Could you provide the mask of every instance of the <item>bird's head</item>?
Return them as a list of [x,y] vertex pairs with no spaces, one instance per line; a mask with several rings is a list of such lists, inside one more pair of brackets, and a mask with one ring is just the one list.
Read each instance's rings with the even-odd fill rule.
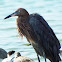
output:
[[16,11],[4,18],[5,19],[9,18],[13,16],[23,17],[24,16],[28,16],[29,14],[25,9],[21,8],[17,9]]
[[22,55],[18,52],[15,52],[15,57],[18,57]]

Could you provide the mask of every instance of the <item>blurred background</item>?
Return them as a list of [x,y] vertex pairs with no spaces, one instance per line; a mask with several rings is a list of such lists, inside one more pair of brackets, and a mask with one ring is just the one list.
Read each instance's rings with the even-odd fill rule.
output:
[[[48,23],[51,27],[55,33],[57,37],[60,41],[62,47],[62,0],[0,0],[0,48],[2,48],[6,50],[7,52],[11,50],[19,51],[20,52],[22,56],[26,56],[32,58],[34,60],[36,61],[34,62],[38,62],[37,59],[36,53],[35,52],[31,45],[30,46],[26,39],[24,36],[22,40],[20,36],[19,36],[16,24],[16,18],[18,17],[12,17],[6,20],[3,20],[3,18],[12,13],[18,8],[25,8],[30,14],[33,13],[38,13],[44,17],[44,18]],[[44,60],[45,59],[41,58],[41,61],[44,62]]]

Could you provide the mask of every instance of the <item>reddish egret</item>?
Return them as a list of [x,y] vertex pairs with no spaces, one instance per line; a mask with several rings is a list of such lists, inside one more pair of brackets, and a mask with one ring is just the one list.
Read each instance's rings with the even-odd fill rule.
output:
[[39,55],[44,57],[45,58],[45,62],[46,62],[46,58],[47,58],[52,62],[59,62],[61,59],[59,55],[60,51],[61,50],[59,50],[61,46],[60,47],[60,43],[55,34],[51,28],[48,24],[43,17],[36,13],[30,14],[23,8],[20,8],[15,11],[15,12],[8,16],[3,19],[6,19],[13,16],[18,16],[17,20],[17,24],[18,30],[21,36],[23,36],[24,35],[31,44],[35,50],[37,54],[39,62],[40,62]]

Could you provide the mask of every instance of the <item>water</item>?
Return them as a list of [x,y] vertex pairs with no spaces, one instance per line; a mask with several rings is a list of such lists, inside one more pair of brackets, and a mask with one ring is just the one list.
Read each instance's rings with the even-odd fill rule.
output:
[[[8,53],[9,50],[13,50],[18,51],[20,52],[22,56],[27,56],[31,58],[37,62],[37,57],[35,52],[31,45],[30,46],[25,37],[23,37],[23,41],[19,35],[18,36],[18,32],[16,24],[16,18],[18,17],[13,17],[6,20],[3,20],[3,18],[12,13],[18,8],[24,8],[31,14],[32,13],[36,13],[34,12],[38,13],[43,16],[50,26],[51,26],[55,33],[57,37],[60,41],[60,42],[62,46],[62,0],[0,0],[0,48],[1,48],[5,49]],[[43,57],[41,61],[44,62],[44,61]]]

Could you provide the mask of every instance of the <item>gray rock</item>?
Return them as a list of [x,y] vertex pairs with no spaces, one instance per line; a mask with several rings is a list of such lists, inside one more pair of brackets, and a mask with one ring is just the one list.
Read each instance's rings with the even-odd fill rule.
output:
[[4,49],[0,48],[0,58],[2,59],[7,58],[7,53]]

